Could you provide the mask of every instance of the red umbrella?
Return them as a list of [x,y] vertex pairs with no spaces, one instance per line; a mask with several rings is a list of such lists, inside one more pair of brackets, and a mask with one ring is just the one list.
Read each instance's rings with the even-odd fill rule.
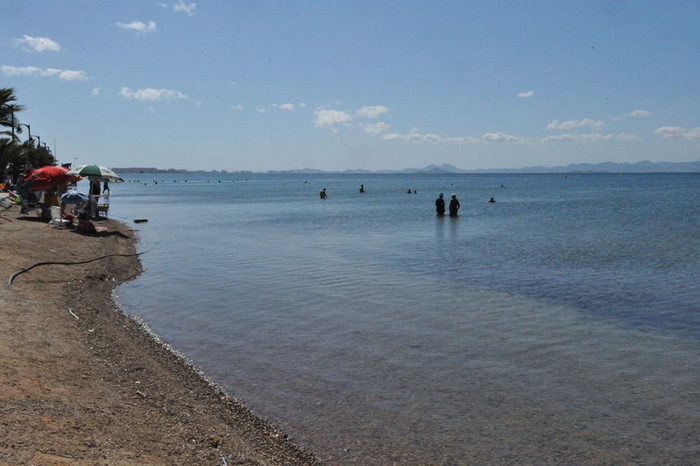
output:
[[58,185],[66,184],[80,180],[80,177],[66,174],[68,173],[69,169],[57,166],[46,166],[34,170],[23,178],[23,182],[27,183],[27,182],[31,181],[31,189],[34,191],[38,191],[45,190]]

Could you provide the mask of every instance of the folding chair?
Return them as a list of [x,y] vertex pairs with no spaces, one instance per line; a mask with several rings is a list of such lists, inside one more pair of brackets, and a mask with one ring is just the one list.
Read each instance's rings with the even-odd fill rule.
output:
[[108,217],[109,205],[109,194],[103,194],[100,198],[98,203],[97,206],[97,212],[98,216],[101,216],[106,218]]
[[41,198],[41,192],[36,193],[31,190],[31,182],[27,183],[21,183],[16,186],[16,191],[20,200],[20,210],[18,216],[28,215],[31,211],[35,212],[39,218],[43,218],[46,208],[43,203],[39,202]]

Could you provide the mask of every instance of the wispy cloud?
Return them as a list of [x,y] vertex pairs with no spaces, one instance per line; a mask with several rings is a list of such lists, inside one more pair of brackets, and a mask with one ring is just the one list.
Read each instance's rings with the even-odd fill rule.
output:
[[522,143],[526,142],[526,139],[521,137],[507,134],[500,132],[487,132],[482,137],[483,141],[491,143]]
[[387,107],[380,105],[375,106],[365,106],[361,108],[357,111],[357,116],[365,118],[373,119],[377,118],[388,111]]
[[576,120],[570,120],[562,122],[558,120],[553,121],[547,125],[546,129],[551,130],[566,130],[584,127],[589,127],[594,130],[600,130],[605,123],[603,121],[588,119],[583,119],[578,121]]
[[528,91],[526,92],[522,92],[517,95],[520,98],[529,98],[534,96],[536,92],[532,91]]
[[295,109],[295,105],[291,103],[286,103],[284,104],[272,104],[272,107],[281,109],[286,110],[294,111]]
[[363,124],[358,125],[367,133],[372,134],[379,134],[387,132],[391,127],[391,126],[383,122],[378,122],[374,124]]
[[195,3],[187,3],[187,5],[184,1],[180,1],[173,6],[173,11],[176,13],[185,13],[190,17],[195,15],[197,7]]
[[122,29],[129,30],[133,31],[139,34],[152,33],[157,31],[156,23],[153,21],[148,21],[148,23],[144,23],[141,21],[134,21],[130,23],[123,23],[117,22],[116,25]]
[[[484,133],[481,137],[445,137],[435,134],[421,134],[417,128],[412,128],[407,134],[395,133],[387,133],[380,136],[385,140],[397,140],[406,143],[467,144],[515,144],[520,145],[547,144],[557,142],[570,142],[578,144],[605,142],[618,142],[640,140],[639,136],[625,133],[613,134],[602,134],[598,133],[584,134],[563,134],[552,136],[528,138],[496,131]],[[380,133],[380,131],[368,131],[368,125],[359,125],[369,133]]]
[[623,120],[629,118],[643,118],[647,117],[652,114],[651,113],[651,112],[643,110],[635,110],[631,112],[626,114],[614,117],[611,118],[612,121],[616,121]]
[[435,134],[421,134],[418,129],[414,127],[407,134],[393,133],[382,134],[382,139],[387,140],[398,140],[403,142],[416,144],[421,143],[449,143],[456,144],[477,143],[481,142],[478,138],[468,137],[445,137]]
[[40,37],[32,37],[25,34],[22,39],[15,39],[15,43],[22,47],[26,51],[40,52],[49,51],[61,51],[60,45],[56,42],[48,38]]
[[641,140],[641,136],[624,133],[614,134],[608,134],[593,133],[589,134],[562,134],[554,136],[546,136],[541,138],[537,138],[535,142],[545,143],[558,142],[571,142],[581,144],[603,142],[620,142]]
[[319,108],[314,111],[314,117],[315,126],[318,127],[328,129],[333,133],[337,133],[341,127],[346,127],[350,125],[352,121],[352,117],[349,113],[342,111],[325,109]]
[[0,70],[5,76],[12,77],[28,76],[51,77],[57,77],[62,80],[67,81],[82,81],[90,79],[84,71],[64,70],[52,68],[48,68],[44,69],[32,66],[22,67],[17,67],[5,65],[1,65]]
[[91,90],[92,96],[99,96],[101,92],[100,88],[98,87],[96,87]]
[[119,94],[126,99],[142,101],[180,100],[188,98],[188,96],[178,91],[166,89],[157,89],[149,88],[139,89],[132,92],[130,88],[126,87],[122,87]]
[[653,132],[658,135],[663,139],[697,140],[700,139],[700,127],[690,128],[692,129],[687,129],[683,127],[670,126],[660,127]]

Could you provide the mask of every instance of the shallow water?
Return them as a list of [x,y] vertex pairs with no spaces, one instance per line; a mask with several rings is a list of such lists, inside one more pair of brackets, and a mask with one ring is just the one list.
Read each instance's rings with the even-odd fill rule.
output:
[[[698,459],[700,293],[698,275],[700,175],[342,175],[132,175],[113,187],[111,215],[125,219],[148,218],[150,222],[138,225],[146,274],[119,290],[119,300],[127,311],[142,317],[157,334],[191,358],[211,378],[331,464],[539,464],[627,462],[685,464]],[[458,219],[435,217],[433,201],[439,191],[457,194],[463,206]],[[320,188],[327,187],[329,199],[318,199]],[[357,193],[362,182],[368,193]]]

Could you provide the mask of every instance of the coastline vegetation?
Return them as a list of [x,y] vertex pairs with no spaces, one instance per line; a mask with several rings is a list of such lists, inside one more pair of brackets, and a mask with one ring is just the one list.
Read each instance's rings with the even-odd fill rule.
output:
[[[0,88],[0,181],[10,179],[16,181],[25,170],[50,165],[55,165],[57,161],[50,149],[45,143],[41,143],[40,136],[31,134],[31,125],[20,122],[18,114],[25,110],[25,106],[18,104],[15,88]],[[23,143],[19,137],[24,131],[26,127],[27,137]]]

